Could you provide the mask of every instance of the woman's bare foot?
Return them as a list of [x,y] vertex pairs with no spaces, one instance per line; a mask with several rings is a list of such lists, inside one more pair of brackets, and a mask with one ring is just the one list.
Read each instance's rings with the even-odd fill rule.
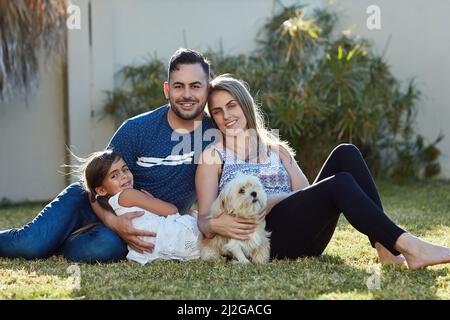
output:
[[450,248],[436,245],[429,243],[407,233],[403,233],[398,239],[396,243],[396,249],[404,255],[409,269],[416,270],[438,264],[450,263]]
[[396,256],[394,255],[382,245],[379,242],[375,243],[375,248],[376,248],[379,260],[379,263],[384,264],[404,265],[406,261],[404,257],[401,255]]

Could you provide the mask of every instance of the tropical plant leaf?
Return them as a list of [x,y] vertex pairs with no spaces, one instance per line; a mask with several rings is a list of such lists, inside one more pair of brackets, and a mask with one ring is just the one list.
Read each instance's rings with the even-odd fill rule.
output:
[[46,65],[56,56],[63,58],[66,48],[66,35],[65,26],[67,14],[68,0],[0,0],[0,101],[5,101],[15,94],[27,96],[37,87],[40,56],[46,57]]

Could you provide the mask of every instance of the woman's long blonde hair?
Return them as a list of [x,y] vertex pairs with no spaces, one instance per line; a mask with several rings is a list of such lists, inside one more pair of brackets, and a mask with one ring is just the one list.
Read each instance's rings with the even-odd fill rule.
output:
[[[241,107],[247,121],[247,129],[255,129],[259,145],[264,150],[278,150],[285,153],[284,149],[287,151],[290,157],[294,158],[295,154],[294,150],[289,145],[286,141],[282,140],[267,129],[261,108],[254,100],[248,89],[248,85],[243,81],[235,78],[228,74],[224,74],[218,76],[211,81],[210,86],[210,95],[216,91],[225,91],[232,95]],[[211,118],[216,126],[217,126],[211,114]],[[208,102],[208,111],[210,107]]]

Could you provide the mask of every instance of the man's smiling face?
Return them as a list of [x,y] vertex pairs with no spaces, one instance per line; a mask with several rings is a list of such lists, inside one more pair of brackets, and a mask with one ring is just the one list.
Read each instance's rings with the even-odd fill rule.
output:
[[169,100],[172,111],[179,117],[184,120],[195,120],[204,110],[208,96],[208,77],[199,63],[193,64],[179,64],[176,70],[171,72],[169,82],[165,84],[164,89],[166,97]]

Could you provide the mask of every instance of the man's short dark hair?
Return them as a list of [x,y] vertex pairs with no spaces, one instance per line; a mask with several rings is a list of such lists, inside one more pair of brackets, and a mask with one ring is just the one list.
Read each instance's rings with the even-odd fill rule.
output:
[[180,48],[173,54],[171,58],[169,63],[168,74],[168,78],[170,81],[170,75],[172,71],[179,70],[178,66],[181,64],[194,64],[199,63],[204,71],[207,77],[208,83],[210,79],[210,62],[200,53],[194,50],[182,48]]

